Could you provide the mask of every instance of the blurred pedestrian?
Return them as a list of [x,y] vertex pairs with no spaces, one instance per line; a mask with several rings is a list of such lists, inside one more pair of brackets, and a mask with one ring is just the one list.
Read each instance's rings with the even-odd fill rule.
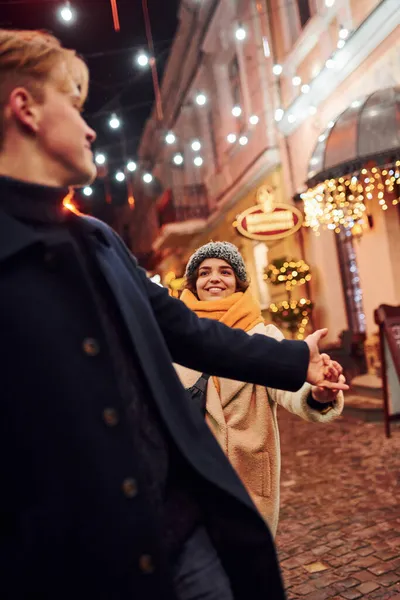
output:
[[[342,413],[344,401],[342,391],[327,390],[305,383],[296,393],[214,376],[201,378],[207,423],[247,489],[259,511],[275,536],[277,528],[279,512],[280,462],[280,447],[277,417],[277,404],[306,420],[321,423],[330,423]],[[228,242],[210,242],[197,250],[189,260],[186,270],[186,287],[180,299],[200,317],[216,320],[235,329],[242,329],[250,335],[259,334],[281,340],[285,337],[274,324],[265,325],[260,305],[251,293],[245,263],[237,248]],[[195,398],[197,399],[201,373],[179,366],[177,370],[184,385],[188,389],[195,385]],[[327,367],[333,379],[345,382],[340,365],[325,356]]]
[[190,406],[170,359],[191,368],[295,390],[307,379],[329,388],[318,347],[321,331],[304,342],[278,342],[262,336],[250,336],[217,323],[201,320],[165,290],[150,281],[117,235],[105,224],[65,209],[62,203],[70,187],[90,184],[96,173],[91,147],[97,136],[80,115],[88,90],[88,70],[74,52],[63,48],[55,38],[45,33],[0,30],[0,361],[1,368],[0,471],[0,575],[2,600],[51,599],[118,600],[281,599],[284,594],[272,538],[253,506],[246,491],[195,407]]

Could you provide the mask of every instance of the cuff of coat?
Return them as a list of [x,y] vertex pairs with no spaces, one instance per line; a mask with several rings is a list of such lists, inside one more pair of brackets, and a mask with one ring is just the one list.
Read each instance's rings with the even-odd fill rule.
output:
[[307,395],[302,397],[302,407],[307,420],[315,422],[326,423],[333,421],[342,414],[344,406],[344,396],[342,391],[339,391],[335,399],[332,403],[329,403],[330,409],[326,410],[327,406],[316,401],[312,398],[311,389]]

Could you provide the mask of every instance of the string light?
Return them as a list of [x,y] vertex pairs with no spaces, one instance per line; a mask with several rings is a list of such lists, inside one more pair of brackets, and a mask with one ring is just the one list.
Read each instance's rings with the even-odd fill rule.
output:
[[150,61],[148,54],[143,51],[142,51],[137,55],[136,60],[137,64],[141,67],[144,68],[148,66]]
[[242,147],[243,146],[247,145],[248,141],[248,137],[244,135],[239,138],[239,143]]
[[331,58],[327,60],[325,64],[326,68],[331,69],[333,69],[335,66],[335,61]]
[[272,70],[274,75],[278,76],[282,74],[283,70],[283,69],[282,65],[278,64],[275,64]]
[[184,160],[182,154],[180,153],[178,153],[174,155],[173,160],[174,163],[179,166],[183,164]]
[[83,194],[88,197],[89,197],[93,194],[93,190],[92,187],[88,186],[87,186],[83,188]]
[[207,98],[205,94],[203,93],[198,93],[196,97],[196,103],[200,106],[202,106],[206,104],[207,100]]
[[371,169],[363,168],[360,174],[353,174],[338,178],[326,180],[300,195],[304,203],[305,219],[305,225],[318,232],[320,228],[329,229],[337,233],[346,230],[358,237],[368,228],[367,205],[376,199],[384,212],[388,209],[388,198],[392,198],[391,203],[396,206],[400,201],[400,171],[395,171],[390,165],[385,168],[373,167]]
[[136,171],[137,167],[136,163],[133,161],[128,161],[127,166],[127,170],[131,172],[132,172]]
[[249,123],[254,126],[258,124],[259,122],[259,117],[256,115],[251,115],[249,119]]
[[113,129],[117,129],[120,127],[121,123],[119,119],[115,113],[111,116],[111,117],[109,121],[109,126]]
[[195,139],[197,140],[193,140],[191,144],[191,147],[194,152],[198,152],[201,148],[201,144],[199,140]]
[[61,20],[67,23],[71,23],[73,22],[75,17],[75,13],[72,8],[69,2],[66,2],[64,6],[60,8],[59,13]]
[[235,143],[237,139],[237,136],[235,134],[231,133],[227,135],[227,141],[231,144]]
[[274,117],[276,122],[280,122],[282,119],[284,115],[284,110],[281,108],[277,108],[275,112],[275,117]]
[[152,182],[153,180],[153,176],[149,173],[145,173],[142,178],[144,182],[148,184]]
[[344,39],[339,39],[337,43],[337,48],[340,49],[344,48],[344,47],[346,43]]
[[195,166],[199,167],[203,165],[203,158],[199,156],[197,156],[196,158],[195,156],[193,163],[194,161]]
[[125,179],[125,175],[122,171],[118,171],[115,175],[115,179],[119,182],[123,182]]
[[242,26],[238,26],[235,33],[235,36],[238,41],[243,41],[246,37],[246,31],[244,27]]
[[102,153],[98,153],[100,154],[96,154],[95,159],[96,164],[100,165],[100,166],[105,164],[106,160],[106,156]]
[[308,111],[310,115],[315,115],[317,112],[317,108],[315,106],[311,105],[311,107],[310,105]]
[[310,86],[307,84],[303,84],[301,87],[301,91],[304,95],[305,94],[309,93],[310,89]]
[[232,115],[237,118],[238,117],[240,117],[242,113],[242,110],[240,106],[237,105],[232,108]]
[[176,139],[176,137],[173,132],[169,131],[165,137],[165,140],[167,144],[171,145],[175,143]]
[[343,40],[347,39],[349,32],[347,28],[343,27],[342,26],[339,32],[339,38],[341,38]]
[[292,82],[293,86],[297,87],[302,84],[301,83],[302,81],[300,76],[295,76],[292,78]]

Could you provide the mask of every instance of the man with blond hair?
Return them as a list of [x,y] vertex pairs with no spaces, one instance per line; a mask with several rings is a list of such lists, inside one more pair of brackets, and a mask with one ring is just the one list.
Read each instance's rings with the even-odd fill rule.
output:
[[88,89],[88,71],[82,60],[47,33],[0,30],[0,407],[1,492],[0,497],[0,595],[2,600],[133,600],[233,600],[282,599],[284,594],[271,535],[195,406],[190,403],[173,369],[172,360],[189,368],[282,389],[296,390],[306,381],[328,387],[346,388],[325,380],[324,359],[318,352],[319,331],[304,342],[277,342],[261,336],[252,336],[197,317],[160,287],[151,283],[116,234],[102,223],[64,209],[63,202],[69,187],[89,184],[96,172],[91,148],[96,136],[80,115]]

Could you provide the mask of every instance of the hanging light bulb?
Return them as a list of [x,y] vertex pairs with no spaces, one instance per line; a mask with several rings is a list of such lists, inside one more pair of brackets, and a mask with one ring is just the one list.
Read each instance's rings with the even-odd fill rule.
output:
[[100,154],[96,154],[95,159],[96,164],[100,165],[104,165],[106,161],[106,156],[102,153],[98,153]]
[[113,129],[117,129],[120,127],[121,123],[119,119],[115,113],[111,116],[111,117],[109,121],[109,126]]
[[243,26],[238,26],[235,33],[235,36],[238,41],[243,41],[246,37],[246,31]]
[[191,147],[193,151],[197,152],[201,149],[201,145],[200,141],[196,139],[192,141]]
[[75,13],[72,8],[69,2],[67,2],[60,8],[59,13],[59,15],[61,20],[67,23],[72,23],[75,17]]
[[83,188],[83,194],[88,197],[89,197],[93,194],[93,190],[92,187],[88,186],[87,186]]
[[153,176],[149,173],[145,173],[143,176],[143,181],[148,184],[152,182],[153,178]]
[[249,123],[252,125],[257,125],[259,122],[259,117],[256,115],[251,115],[249,119]]
[[194,161],[195,166],[199,167],[203,165],[203,158],[199,156],[197,156],[196,158],[195,156],[193,163]]
[[235,143],[237,139],[237,136],[233,133],[231,133],[227,135],[227,141],[231,144]]
[[203,93],[198,93],[196,97],[196,103],[200,106],[202,106],[206,104],[207,100],[207,98],[205,94]]
[[242,147],[243,146],[247,145],[248,141],[248,137],[244,135],[239,138],[239,143]]
[[133,161],[128,161],[127,166],[127,170],[131,172],[132,172],[136,171],[137,167],[136,163]]
[[150,60],[149,56],[146,52],[142,51],[136,56],[136,61],[139,66],[143,68],[147,67],[149,64]]
[[125,179],[125,175],[122,171],[118,171],[115,175],[116,180],[119,182],[123,182]]
[[238,117],[241,116],[242,112],[241,106],[237,105],[232,108],[232,114],[234,117]]
[[165,139],[166,143],[170,145],[174,144],[176,140],[176,137],[172,131],[169,131],[166,136]]
[[180,153],[178,153],[174,155],[173,160],[174,164],[179,166],[183,164],[184,160],[182,154]]
[[281,75],[283,71],[283,69],[282,65],[278,64],[275,64],[273,67],[273,74],[275,74],[277,76]]

